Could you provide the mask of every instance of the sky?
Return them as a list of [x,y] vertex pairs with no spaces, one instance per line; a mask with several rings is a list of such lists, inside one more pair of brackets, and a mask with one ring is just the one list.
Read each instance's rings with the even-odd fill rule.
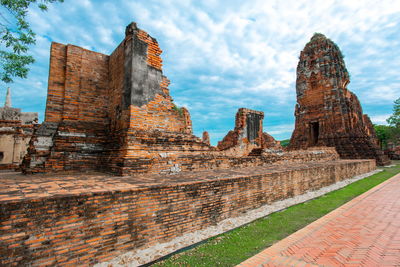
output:
[[324,0],[249,0],[245,1],[227,0],[205,0],[201,1],[181,0],[120,0],[67,0],[63,3],[50,4],[47,13],[33,7],[29,9],[28,20],[37,36],[37,44],[30,49],[37,61],[32,65],[28,79],[17,79],[9,85],[0,82],[0,101],[4,101],[7,86],[11,87],[13,107],[21,108],[26,112],[39,112],[40,121],[44,120],[49,66],[49,49],[52,41],[67,44],[72,44],[109,55],[124,38],[125,27],[133,21],[158,41],[162,50],[163,72],[171,81],[170,92],[177,106],[184,106],[190,110],[195,135],[201,137],[203,131],[209,131],[212,144],[216,145],[234,126],[235,115],[238,108],[244,107],[265,112],[264,129],[278,140],[289,139],[294,128],[294,120],[296,68],[300,52],[315,32],[323,33],[340,47],[351,78],[348,88],[358,96],[364,112],[370,116],[373,123],[384,124],[392,113],[393,103],[400,95],[400,0],[348,0],[344,1]]

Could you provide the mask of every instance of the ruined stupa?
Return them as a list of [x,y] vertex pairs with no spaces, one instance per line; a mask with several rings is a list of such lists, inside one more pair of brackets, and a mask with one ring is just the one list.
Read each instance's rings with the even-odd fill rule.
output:
[[390,162],[379,148],[374,128],[368,116],[363,113],[360,103],[356,95],[347,89],[350,78],[344,62],[342,53],[336,44],[322,34],[316,33],[306,45],[300,55],[300,59],[297,68],[297,77],[296,84],[297,102],[295,110],[296,121],[295,128],[291,138],[289,149],[303,149],[314,146],[328,146],[335,147],[341,158],[350,159],[366,159],[375,158],[380,166]]

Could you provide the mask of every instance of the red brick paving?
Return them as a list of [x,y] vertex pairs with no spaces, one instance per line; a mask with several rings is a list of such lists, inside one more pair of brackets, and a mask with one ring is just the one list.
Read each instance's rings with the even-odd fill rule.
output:
[[330,213],[251,258],[237,266],[243,267],[256,266],[343,266],[347,267],[366,266],[400,266],[400,173],[392,178],[356,198]]

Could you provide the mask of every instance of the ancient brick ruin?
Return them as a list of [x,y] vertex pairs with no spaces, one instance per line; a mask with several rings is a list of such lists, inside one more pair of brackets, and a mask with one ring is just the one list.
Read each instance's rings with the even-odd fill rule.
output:
[[388,159],[379,148],[377,139],[371,121],[367,115],[363,115],[360,103],[355,94],[349,91],[346,87],[350,80],[341,52],[336,44],[321,34],[315,34],[301,53],[297,69],[297,79],[296,83],[297,103],[295,111],[296,121],[295,128],[290,141],[289,149],[302,149],[315,146],[328,146],[335,147],[341,158],[350,159],[362,158],[375,159],[380,166],[389,163]]
[[[225,219],[240,215],[247,211],[281,200],[303,194],[310,190],[315,190],[348,178],[375,170],[375,160],[328,160],[328,161],[286,164],[225,170],[194,172],[183,172],[173,175],[156,175],[119,177],[96,174],[38,174],[33,176],[14,173],[1,176],[0,201],[1,216],[0,243],[2,250],[0,254],[0,265],[33,266],[82,266],[109,261],[125,253],[167,242],[175,238],[216,224]],[[323,150],[318,153],[306,153],[310,156],[323,155]],[[298,160],[304,159],[305,154],[298,154]],[[155,260],[162,255],[151,255]]]
[[179,169],[180,155],[190,150],[194,154],[210,151],[211,147],[192,135],[190,115],[185,108],[177,109],[169,94],[168,87],[169,81],[162,73],[161,51],[156,40],[132,23],[126,29],[126,37],[110,56],[90,51],[77,46],[52,43],[51,50],[49,82],[45,121],[36,133],[30,145],[29,153],[23,167],[25,172],[40,172],[74,170],[102,170],[120,174],[132,172],[167,172]]
[[9,87],[7,90],[5,105],[0,108],[0,169],[14,169],[18,168],[23,158],[27,152],[28,145],[32,135],[34,127],[38,122],[38,113],[34,112],[21,112],[21,109],[11,107],[11,92]]
[[[77,46],[52,43],[51,49],[47,104],[44,123],[36,132],[30,143],[29,152],[24,161],[23,172],[28,173],[79,170],[99,170],[121,175],[137,173],[175,173],[188,170],[205,170],[217,168],[229,168],[237,166],[256,166],[264,164],[262,160],[254,158],[253,154],[249,155],[252,149],[279,145],[272,137],[262,132],[263,113],[246,109],[240,109],[236,118],[236,129],[226,137],[218,147],[220,151],[210,145],[208,132],[201,139],[193,135],[190,114],[186,108],[177,108],[169,94],[168,86],[169,81],[162,73],[161,51],[156,40],[132,23],[126,29],[126,37],[114,52],[109,56],[87,50]],[[238,155],[237,146],[242,151]],[[243,149],[244,143],[248,149]]]
[[244,108],[240,108],[237,113],[235,119],[235,126],[234,130],[228,132],[228,134],[224,137],[222,141],[218,142],[218,146],[217,146],[219,150],[225,150],[237,147],[247,155],[250,152],[254,149],[261,149],[273,147],[276,148],[281,148],[278,142],[271,136],[266,133],[263,133],[263,125],[264,113],[260,111],[257,111]]
[[[322,188],[340,181],[375,170],[376,164],[373,159],[342,160],[334,147],[322,147],[327,124],[334,138],[350,131],[353,136],[342,135],[349,140],[359,135],[355,142],[367,144],[374,133],[369,120],[362,112],[354,95],[342,87],[331,88],[325,93],[320,85],[316,91],[298,86],[299,103],[296,128],[290,151],[285,151],[275,139],[263,131],[263,112],[242,108],[236,113],[235,126],[216,147],[211,146],[209,134],[205,131],[201,139],[193,135],[190,115],[187,109],[176,107],[168,91],[169,80],[162,73],[161,51],[156,40],[132,23],[126,29],[125,38],[110,56],[71,45],[52,43],[50,54],[50,68],[45,121],[34,133],[29,143],[29,151],[21,167],[25,173],[39,173],[34,176],[8,172],[0,175],[0,221],[2,226],[0,230],[0,265],[59,266],[93,265],[100,262],[110,267],[109,260],[121,262],[119,257],[125,253],[133,253],[215,225],[228,218],[236,217],[256,208]],[[314,107],[313,101],[320,95],[331,97],[332,115],[316,116],[324,106],[323,101]],[[335,135],[336,129],[342,118],[352,118],[353,128],[346,126]],[[308,134],[310,123],[316,123],[312,145],[302,134]],[[312,75],[319,75],[313,81],[318,86],[322,73],[314,70]],[[333,92],[339,94],[340,110]],[[344,141],[343,146],[349,150],[350,144]],[[351,112],[343,112],[344,107],[351,108]],[[313,111],[308,116],[299,117],[309,111]],[[154,261],[162,255],[152,255]],[[336,58],[335,64],[343,63]],[[303,77],[307,85],[310,81]]]

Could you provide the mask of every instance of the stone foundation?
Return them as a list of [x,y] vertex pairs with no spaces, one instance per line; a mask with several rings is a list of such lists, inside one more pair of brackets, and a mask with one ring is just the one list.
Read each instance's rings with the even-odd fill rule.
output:
[[57,175],[37,174],[35,177],[12,173],[2,173],[0,180],[3,186],[0,192],[0,265],[29,265],[33,266],[56,265],[60,266],[87,265],[108,261],[121,254],[140,248],[150,247],[162,242],[166,242],[178,236],[214,225],[223,220],[272,202],[299,195],[375,169],[375,160],[337,160],[311,163],[293,163],[290,167],[283,165],[197,172],[184,172],[174,175],[154,175],[123,177],[107,176],[103,174]]

